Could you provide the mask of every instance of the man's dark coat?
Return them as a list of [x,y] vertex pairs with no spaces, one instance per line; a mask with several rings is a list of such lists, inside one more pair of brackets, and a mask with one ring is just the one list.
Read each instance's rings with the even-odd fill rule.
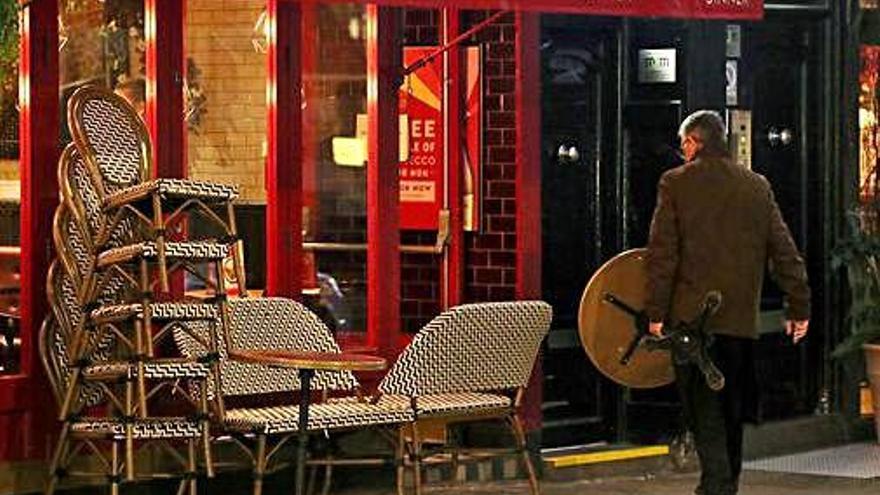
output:
[[666,172],[659,181],[657,205],[651,227],[648,245],[648,299],[646,310],[651,321],[679,322],[692,320],[699,313],[701,301],[709,290],[719,290],[724,300],[719,310],[707,324],[714,333],[757,339],[757,320],[765,267],[769,262],[771,275],[786,294],[786,319],[808,320],[810,311],[810,295],[804,263],[782,218],[769,183],[763,176],[735,164],[726,158],[703,155],[691,162]]

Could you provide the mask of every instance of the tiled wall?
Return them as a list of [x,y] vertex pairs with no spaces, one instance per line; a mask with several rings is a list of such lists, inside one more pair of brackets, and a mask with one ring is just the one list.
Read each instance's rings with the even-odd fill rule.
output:
[[198,84],[206,97],[199,125],[188,133],[188,152],[189,174],[193,178],[238,184],[241,188],[241,200],[252,203],[265,203],[264,170],[264,144],[266,136],[266,57],[255,50],[252,43],[253,27],[265,4],[265,0],[187,0],[187,56],[192,58],[200,75],[189,74],[190,79]]

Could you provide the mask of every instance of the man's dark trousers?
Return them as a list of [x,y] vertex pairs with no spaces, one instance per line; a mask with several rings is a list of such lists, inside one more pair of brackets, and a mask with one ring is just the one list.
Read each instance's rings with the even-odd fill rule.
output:
[[677,385],[681,396],[686,423],[693,433],[702,470],[700,483],[695,493],[699,495],[736,495],[742,460],[743,421],[747,418],[751,419],[755,396],[755,380],[753,354],[754,341],[750,339],[716,335],[709,352],[715,363],[725,376],[725,387],[719,392],[712,391],[707,385],[704,377],[695,365],[689,364],[675,367]]

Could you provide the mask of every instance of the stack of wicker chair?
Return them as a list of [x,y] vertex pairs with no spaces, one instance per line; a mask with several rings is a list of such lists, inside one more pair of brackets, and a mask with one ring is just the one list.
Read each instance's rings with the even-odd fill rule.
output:
[[[54,237],[58,258],[46,283],[52,314],[45,320],[41,338],[41,354],[59,403],[62,431],[52,459],[49,493],[53,492],[60,476],[81,473],[69,467],[84,450],[97,455],[115,494],[121,481],[145,477],[136,471],[135,450],[140,445],[156,439],[183,464],[181,489],[196,493],[196,441],[201,437],[206,470],[212,475],[206,378],[217,365],[216,336],[225,332],[226,304],[222,262],[232,251],[241,253],[231,206],[238,193],[235,187],[175,179],[148,179],[151,172],[150,141],[142,120],[124,99],[104,89],[86,86],[71,96],[68,109],[73,143],[66,148],[59,161],[59,183],[62,199],[55,216]],[[206,348],[201,360],[156,357],[155,348],[175,331],[183,331],[198,321],[210,329],[211,337],[200,341]],[[184,301],[182,293],[170,294],[169,273],[184,271],[202,279],[214,296],[198,302]],[[193,214],[206,219],[218,227],[215,238],[174,240],[167,238]],[[183,397],[176,407],[187,412],[168,414],[154,414],[152,398]],[[188,454],[180,457],[170,440],[186,441]],[[215,276],[207,278],[199,268],[205,264],[215,267]],[[243,284],[244,276],[240,257],[235,255],[238,280]],[[99,444],[103,439],[110,442],[110,454]]]

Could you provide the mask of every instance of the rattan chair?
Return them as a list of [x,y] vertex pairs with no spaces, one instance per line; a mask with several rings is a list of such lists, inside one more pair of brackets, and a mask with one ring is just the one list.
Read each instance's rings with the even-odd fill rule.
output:
[[421,493],[422,444],[417,423],[420,419],[441,418],[451,423],[500,419],[507,421],[516,441],[516,450],[520,452],[527,472],[532,495],[538,495],[539,489],[533,465],[526,450],[525,437],[518,411],[521,399],[539,351],[540,345],[549,328],[553,309],[546,303],[539,301],[515,301],[467,304],[452,308],[433,319],[417,334],[379,385],[378,404],[406,404],[413,412],[413,421],[404,426],[409,432],[415,492]]
[[[196,495],[196,443],[201,437],[204,447],[205,463],[210,472],[211,456],[208,441],[207,402],[205,390],[208,368],[181,361],[168,361],[162,364],[154,363],[140,371],[149,377],[163,380],[151,391],[155,394],[165,391],[181,398],[194,413],[189,417],[163,417],[137,419],[134,414],[134,391],[132,366],[112,362],[113,339],[91,334],[89,352],[76,357],[70,353],[70,344],[82,329],[85,316],[78,304],[72,282],[58,263],[53,263],[48,273],[47,294],[53,313],[45,319],[40,333],[39,350],[52,390],[59,407],[67,400],[71,388],[75,389],[67,416],[63,419],[61,431],[51,461],[47,494],[53,494],[62,476],[102,476],[111,482],[111,493],[117,495],[121,481],[135,479],[135,441],[144,442],[161,441],[160,445],[182,464],[184,472],[178,493],[183,493],[187,487],[191,495]],[[72,468],[81,453],[93,453],[103,472],[79,471]],[[71,368],[75,360],[85,360],[91,364],[78,364],[85,378],[80,386],[71,386]],[[182,439],[187,445],[186,459],[165,442]],[[199,396],[192,396],[192,389],[177,381],[184,379],[194,384]],[[109,456],[101,447],[101,443],[110,443]],[[106,408],[110,414],[100,414],[98,406]],[[148,477],[166,476],[172,473],[154,473]]]
[[[108,219],[97,233],[95,245],[100,249],[104,248],[120,222],[132,221],[145,231],[146,239],[138,245],[118,247],[100,255],[98,264],[114,264],[142,257],[153,259],[158,263],[160,287],[164,291],[169,291],[168,258],[215,260],[223,245],[235,244],[238,248],[233,257],[240,293],[246,294],[245,274],[233,207],[238,191],[235,186],[190,180],[166,178],[151,179],[151,142],[144,124],[134,109],[124,98],[99,86],[85,86],[77,90],[68,101],[68,119],[73,140],[90,172],[100,213]],[[207,242],[194,241],[170,242],[165,234],[178,227],[188,214],[197,214],[219,229],[220,236]],[[223,210],[224,220],[214,209]]]
[[[281,298],[244,298],[229,300],[229,339],[219,341],[221,392],[215,399],[222,402],[231,397],[285,393],[296,394],[300,389],[300,381],[296,370],[275,368],[229,359],[235,350],[288,350],[339,353],[340,349],[325,324],[307,308],[298,302]],[[358,381],[351,372],[317,371],[312,381],[312,389],[326,393],[332,391],[348,393],[349,398],[323,400],[310,406],[308,432],[334,432],[372,427],[387,428],[391,439],[397,447],[396,456],[401,460],[403,441],[393,433],[398,425],[412,421],[412,413],[407,404],[401,402],[377,404],[369,401],[360,394]],[[298,433],[299,405],[283,405],[264,407],[216,407],[224,413],[216,418],[221,431],[232,438],[253,461],[254,495],[262,494],[263,476],[281,465],[268,466],[284,445]],[[177,332],[178,345],[186,355],[196,359],[201,351],[186,332]],[[381,459],[360,459],[363,463],[374,464],[385,461]],[[311,464],[322,464],[316,458]],[[349,464],[356,461],[348,460],[342,463]],[[397,466],[402,470],[402,461]]]
[[[55,245],[61,261],[76,287],[78,301],[89,309],[88,328],[101,332],[114,332],[121,341],[127,344],[136,366],[142,370],[148,359],[152,359],[154,346],[170,336],[172,328],[187,329],[187,322],[200,321],[209,323],[215,333],[222,322],[223,302],[221,298],[210,304],[199,302],[154,302],[145,282],[147,276],[135,277],[117,265],[102,267],[97,263],[98,250],[94,245],[94,239],[104,228],[95,191],[86,167],[74,145],[68,145],[59,161],[59,180],[64,208],[59,208],[54,228]],[[110,252],[132,246],[131,226],[124,221],[107,233]],[[143,373],[138,373],[137,397],[139,402],[138,413],[145,418],[148,414]],[[216,338],[207,338],[202,343],[209,355],[215,355],[214,344]],[[147,270],[147,259],[143,257],[140,261],[142,272]],[[64,401],[61,411],[62,418],[66,413],[68,401]],[[73,343],[72,352],[76,354],[81,341]],[[73,384],[78,380],[78,368],[74,367]]]

